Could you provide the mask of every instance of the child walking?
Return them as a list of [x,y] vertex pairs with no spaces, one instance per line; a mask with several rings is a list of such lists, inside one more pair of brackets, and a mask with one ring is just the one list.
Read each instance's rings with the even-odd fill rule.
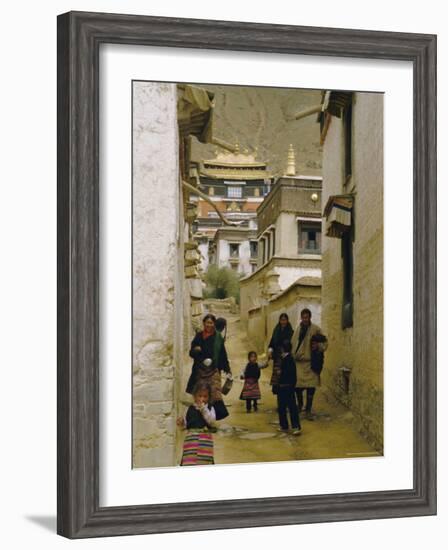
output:
[[181,466],[188,466],[214,464],[213,443],[213,439],[212,434],[209,430],[214,427],[216,420],[216,415],[214,407],[209,403],[210,399],[210,387],[204,383],[198,383],[193,390],[193,394],[194,404],[189,406],[184,416],[177,419],[177,424],[187,430],[184,442]]
[[296,370],[296,365],[291,353],[292,346],[290,340],[286,340],[282,343],[281,350],[282,350],[281,359],[280,372],[278,382],[278,410],[280,427],[279,431],[287,431],[289,427],[287,413],[289,413],[292,430],[292,435],[300,435],[301,431],[298,408],[296,402],[295,387],[297,379]]
[[258,409],[258,405],[257,401],[261,398],[261,394],[258,381],[261,373],[260,370],[266,367],[268,363],[258,363],[257,359],[258,359],[256,351],[250,351],[248,354],[248,362],[243,372],[240,377],[245,380],[242,391],[239,398],[246,401],[246,411],[249,413],[252,409],[252,403],[255,413]]

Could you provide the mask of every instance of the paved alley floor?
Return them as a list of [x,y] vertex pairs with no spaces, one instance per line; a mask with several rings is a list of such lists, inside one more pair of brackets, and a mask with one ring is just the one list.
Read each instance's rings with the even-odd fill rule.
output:
[[272,394],[269,382],[272,370],[272,363],[262,371],[260,380],[261,398],[257,412],[246,413],[245,401],[239,399],[243,383],[238,377],[247,362],[248,345],[245,332],[241,330],[238,316],[226,315],[228,323],[228,331],[226,346],[234,379],[232,390],[224,399],[231,415],[218,423],[218,432],[214,435],[215,447],[215,464],[259,462],[267,462],[283,460],[289,460],[360,457],[365,456],[380,456],[353,427],[351,413],[341,405],[334,405],[327,402],[322,392],[317,389],[313,407],[317,418],[312,422],[301,418],[302,432],[300,437],[278,432],[278,415],[276,411],[276,397]]

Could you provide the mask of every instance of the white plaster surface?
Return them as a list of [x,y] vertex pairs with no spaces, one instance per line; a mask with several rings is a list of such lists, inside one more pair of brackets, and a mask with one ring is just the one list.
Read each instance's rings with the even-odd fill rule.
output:
[[200,243],[198,246],[199,251],[201,255],[201,262],[200,264],[201,268],[204,272],[207,270],[209,263],[209,246],[208,242],[204,243]]
[[177,239],[178,217],[177,205],[179,200],[178,171],[178,140],[176,112],[177,93],[175,84],[144,82],[133,82],[133,89],[133,322],[133,463],[134,467],[155,466],[174,464],[175,458],[175,363],[176,351],[173,344],[175,336],[175,291],[178,268]]
[[[252,273],[252,270],[250,260],[250,244],[249,240],[239,241],[238,272],[246,276]],[[230,242],[225,239],[219,239],[217,247],[218,259],[218,265],[221,267],[231,267],[230,258]]]
[[320,278],[321,274],[320,261],[316,261],[316,268],[302,267],[292,267],[276,266],[275,270],[279,275],[278,281],[280,286],[282,290],[284,290],[294,283],[298,278],[303,277],[316,277]]

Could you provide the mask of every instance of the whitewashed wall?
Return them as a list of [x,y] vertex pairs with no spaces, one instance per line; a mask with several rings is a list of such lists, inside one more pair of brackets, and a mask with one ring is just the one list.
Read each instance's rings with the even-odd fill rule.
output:
[[133,331],[133,463],[134,467],[165,466],[175,463],[176,411],[176,387],[175,364],[179,365],[180,331],[175,317],[176,303],[178,306],[182,282],[178,244],[179,231],[178,138],[176,111],[177,92],[174,84],[136,82],[133,86],[134,111],[133,116]]
[[314,277],[321,278],[321,267],[320,256],[314,260],[317,267],[302,267],[276,266],[275,270],[279,275],[278,282],[281,289],[284,290],[288,288],[291,285],[298,279],[302,277]]
[[229,244],[226,240],[220,239],[217,244],[217,262],[219,267],[228,267],[229,265],[230,251]]
[[204,272],[208,270],[207,269],[209,265],[210,260],[209,255],[209,246],[208,242],[204,243],[200,243],[198,246],[199,251],[201,255],[201,262],[200,264],[201,268]]
[[[239,261],[238,272],[248,276],[252,271],[250,260],[251,259],[250,252],[250,244],[249,240],[239,241],[239,255],[238,257]],[[231,267],[230,258],[230,243],[225,239],[219,239],[217,249],[219,267]]]
[[239,271],[241,273],[248,275],[252,273],[251,265],[250,260],[250,244],[249,240],[241,242],[239,249],[240,262]]

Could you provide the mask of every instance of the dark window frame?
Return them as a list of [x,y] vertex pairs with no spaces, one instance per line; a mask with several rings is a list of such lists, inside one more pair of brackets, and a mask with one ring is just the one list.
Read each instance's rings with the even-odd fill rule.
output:
[[353,231],[351,227],[350,229],[344,233],[341,239],[342,273],[343,280],[342,285],[343,292],[341,317],[342,329],[345,329],[353,327],[353,270]]
[[[318,221],[314,222],[310,222],[298,220],[298,254],[321,254],[322,240],[322,223]],[[308,248],[303,245],[303,234],[308,231],[316,231],[316,248]]]
[[345,184],[347,184],[351,178],[353,166],[352,165],[352,152],[353,130],[353,104],[351,100],[344,109],[343,118],[344,144],[344,176]]
[[[229,255],[230,259],[235,259],[240,257],[239,250],[240,252],[240,244],[242,243],[235,243],[231,242],[230,244],[229,242]],[[233,253],[232,252],[232,247],[236,247],[236,255]]]
[[250,240],[250,258],[252,259],[256,259],[258,258],[258,254],[259,244],[257,240]]

